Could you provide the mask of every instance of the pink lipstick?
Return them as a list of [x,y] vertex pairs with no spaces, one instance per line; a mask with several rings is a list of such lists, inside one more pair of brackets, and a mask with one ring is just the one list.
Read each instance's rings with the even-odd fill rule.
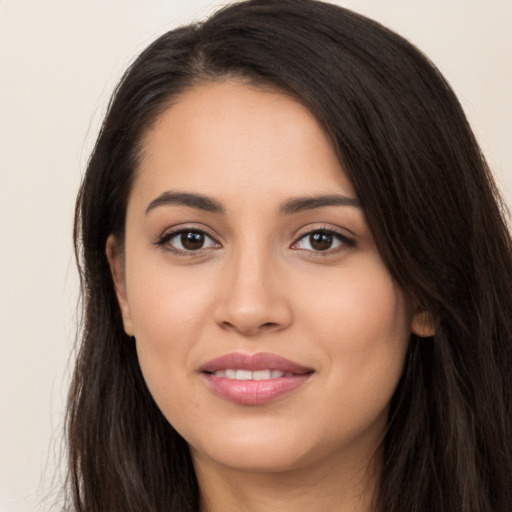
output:
[[259,353],[251,355],[240,353],[230,353],[208,362],[199,369],[210,389],[217,395],[224,399],[238,404],[249,405],[260,405],[270,402],[299,388],[313,375],[313,369],[298,364],[285,358],[269,353]]

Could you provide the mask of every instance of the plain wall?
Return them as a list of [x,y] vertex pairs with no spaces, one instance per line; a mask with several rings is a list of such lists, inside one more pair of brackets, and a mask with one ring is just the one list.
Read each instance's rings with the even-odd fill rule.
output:
[[[154,38],[170,28],[208,14],[218,2],[203,0],[0,0],[0,315],[1,337],[0,377],[0,512],[21,512],[49,510],[60,481],[62,441],[63,405],[71,366],[69,360],[76,329],[77,279],[72,253],[71,239],[74,198],[111,91],[127,64]],[[512,205],[512,98],[512,0],[385,0],[348,0],[340,3],[380,21],[415,43],[438,65],[457,93],[508,202]]]

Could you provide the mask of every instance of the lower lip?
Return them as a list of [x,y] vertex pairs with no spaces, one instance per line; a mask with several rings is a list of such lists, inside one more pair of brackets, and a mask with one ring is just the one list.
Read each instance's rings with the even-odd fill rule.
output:
[[231,402],[244,405],[262,405],[273,401],[301,387],[309,378],[312,374],[298,374],[293,376],[259,380],[239,380],[216,376],[213,374],[203,373],[204,376],[210,388],[215,394],[224,399]]

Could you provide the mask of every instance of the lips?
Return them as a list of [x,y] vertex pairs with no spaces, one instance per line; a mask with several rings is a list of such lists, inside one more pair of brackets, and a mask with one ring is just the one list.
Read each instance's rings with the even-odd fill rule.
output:
[[212,393],[228,401],[244,405],[261,405],[275,400],[299,388],[308,381],[313,373],[313,369],[298,364],[285,358],[269,353],[261,353],[250,355],[239,353],[232,353],[220,357],[208,362],[199,369]]

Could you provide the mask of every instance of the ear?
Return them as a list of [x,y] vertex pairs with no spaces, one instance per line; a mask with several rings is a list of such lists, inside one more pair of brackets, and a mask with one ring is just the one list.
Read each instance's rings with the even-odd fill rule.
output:
[[417,336],[422,338],[434,336],[438,323],[437,319],[433,313],[424,309],[417,307],[417,311],[414,313],[411,324],[411,329],[413,333]]
[[124,253],[114,235],[110,235],[107,240],[106,247],[106,255],[108,260],[116,294],[121,313],[125,332],[129,336],[133,336],[134,332],[127,298],[124,271]]

